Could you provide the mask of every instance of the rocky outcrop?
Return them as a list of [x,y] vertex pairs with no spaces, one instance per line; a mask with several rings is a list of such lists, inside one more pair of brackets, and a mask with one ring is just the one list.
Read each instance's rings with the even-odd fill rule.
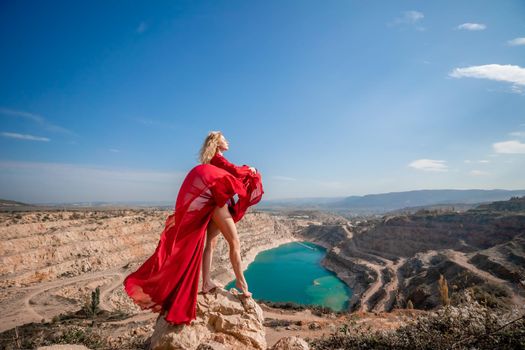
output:
[[215,292],[197,296],[197,319],[192,321],[191,325],[171,325],[160,315],[157,320],[150,344],[150,349],[156,350],[183,349],[240,349],[244,350],[255,349],[266,349],[266,345],[263,312],[259,305],[251,298],[244,298],[236,294],[234,289],[230,291],[220,289]]
[[270,350],[309,350],[310,348],[308,344],[305,340],[302,339],[297,337],[292,336],[290,337],[284,337],[279,340]]

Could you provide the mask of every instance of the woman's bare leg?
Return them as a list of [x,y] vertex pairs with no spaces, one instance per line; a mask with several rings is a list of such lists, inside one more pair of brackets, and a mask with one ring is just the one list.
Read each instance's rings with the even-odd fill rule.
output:
[[208,224],[207,231],[206,242],[203,254],[202,265],[202,291],[206,293],[215,287],[222,287],[222,285],[215,283],[211,280],[210,275],[211,265],[213,257],[213,252],[217,243],[219,236],[220,231],[218,227],[212,219]]
[[213,212],[212,219],[216,223],[229,245],[229,255],[236,278],[236,287],[240,289],[244,296],[249,297],[253,294],[248,291],[248,285],[245,279],[241,266],[240,243],[235,223],[228,209],[227,204],[222,207],[216,207]]

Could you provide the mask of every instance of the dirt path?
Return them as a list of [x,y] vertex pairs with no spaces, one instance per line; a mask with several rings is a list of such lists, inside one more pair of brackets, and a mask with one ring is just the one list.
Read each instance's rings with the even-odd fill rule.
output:
[[117,277],[113,283],[106,287],[102,288],[101,287],[100,298],[99,307],[102,309],[109,311],[113,310],[113,307],[108,304],[111,295],[110,293],[114,291],[117,288],[121,286],[127,274],[121,273],[120,272],[116,274]]
[[471,272],[488,281],[498,285],[504,285],[508,288],[511,293],[512,300],[515,305],[525,305],[525,298],[518,293],[517,286],[490,273],[486,271],[480,269],[474,265],[468,262],[469,258],[465,253],[457,251],[451,250],[446,250],[444,253],[453,261]]
[[364,265],[376,272],[377,276],[376,280],[370,285],[368,289],[367,288],[361,296],[360,308],[356,311],[369,311],[368,303],[372,296],[383,286],[381,278],[381,269],[384,267],[369,262],[365,260],[361,259],[355,259],[355,262],[359,264]]
[[25,287],[17,289],[17,294],[11,298],[3,305],[4,311],[0,319],[0,332],[10,329],[16,326],[32,322],[39,322],[43,319],[48,319],[64,311],[64,307],[58,307],[54,309],[48,307],[45,314],[39,313],[36,309],[39,304],[32,300],[40,295],[50,290],[92,280],[108,277],[117,276],[121,277],[122,273],[118,271],[119,269],[98,272],[86,275],[86,274],[72,278],[41,283],[36,286]]
[[475,274],[491,282],[498,284],[506,284],[506,281],[495,276],[486,271],[482,270],[478,268],[474,265],[468,262],[468,258],[464,253],[457,251],[452,250],[448,250],[444,252],[451,260]]
[[403,265],[406,260],[405,258],[400,258],[397,263],[387,260],[387,267],[391,273],[391,280],[384,287],[386,292],[386,296],[378,301],[371,311],[377,312],[381,312],[386,311],[387,306],[387,302],[388,302],[394,297],[394,293],[400,288],[400,282],[402,279],[399,269],[399,267]]
[[336,248],[334,248],[335,252],[344,259],[353,261],[354,263],[362,265],[374,271],[377,275],[377,277],[373,283],[362,293],[361,298],[361,305],[357,311],[368,311],[369,308],[367,304],[369,299],[380,289],[383,285],[381,278],[381,271],[384,267],[359,258],[351,257],[344,254]]
[[[382,262],[384,265],[379,264],[375,262],[366,260],[362,258],[357,258],[345,256],[345,258],[349,258],[353,260],[357,263],[365,266],[376,272],[377,278],[362,295],[359,311],[364,311],[383,312],[387,308],[387,304],[393,295],[400,286],[402,279],[399,272],[399,268],[403,265],[406,260],[405,258],[400,258],[396,264],[393,261],[372,253],[362,251],[354,244],[352,244],[352,249],[361,254],[372,257]],[[376,302],[376,303],[371,309],[368,305],[370,298],[382,288],[385,288],[386,295]],[[381,271],[386,268],[391,272],[391,279],[387,284],[383,284]],[[342,225],[342,227],[346,233],[348,239],[353,238],[353,233],[348,229],[348,225]]]

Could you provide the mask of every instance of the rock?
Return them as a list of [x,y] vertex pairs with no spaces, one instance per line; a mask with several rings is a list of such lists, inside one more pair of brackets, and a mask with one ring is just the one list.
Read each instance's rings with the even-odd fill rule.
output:
[[315,330],[320,329],[322,328],[320,324],[314,321],[315,322],[311,322],[308,327],[311,330]]
[[189,325],[171,325],[162,316],[158,317],[150,343],[150,348],[166,350],[173,349],[197,350],[214,349],[218,350],[225,349],[240,349],[244,350],[257,349],[266,349],[265,330],[263,324],[264,318],[262,310],[258,304],[251,298],[240,297],[235,289],[228,291],[219,289],[215,292],[203,295],[199,294],[197,300],[197,318]]
[[289,336],[291,337],[284,337],[278,340],[278,341],[274,346],[269,349],[271,350],[309,350],[310,348],[307,342],[301,338],[293,336]]

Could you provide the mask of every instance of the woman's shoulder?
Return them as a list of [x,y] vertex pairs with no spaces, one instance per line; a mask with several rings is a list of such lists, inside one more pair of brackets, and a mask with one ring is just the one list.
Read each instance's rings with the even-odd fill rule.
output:
[[220,162],[225,160],[224,156],[218,153],[217,153],[210,159],[210,163],[213,163],[217,161]]
[[226,159],[223,154],[217,153],[212,157],[212,159],[215,158],[219,158]]

